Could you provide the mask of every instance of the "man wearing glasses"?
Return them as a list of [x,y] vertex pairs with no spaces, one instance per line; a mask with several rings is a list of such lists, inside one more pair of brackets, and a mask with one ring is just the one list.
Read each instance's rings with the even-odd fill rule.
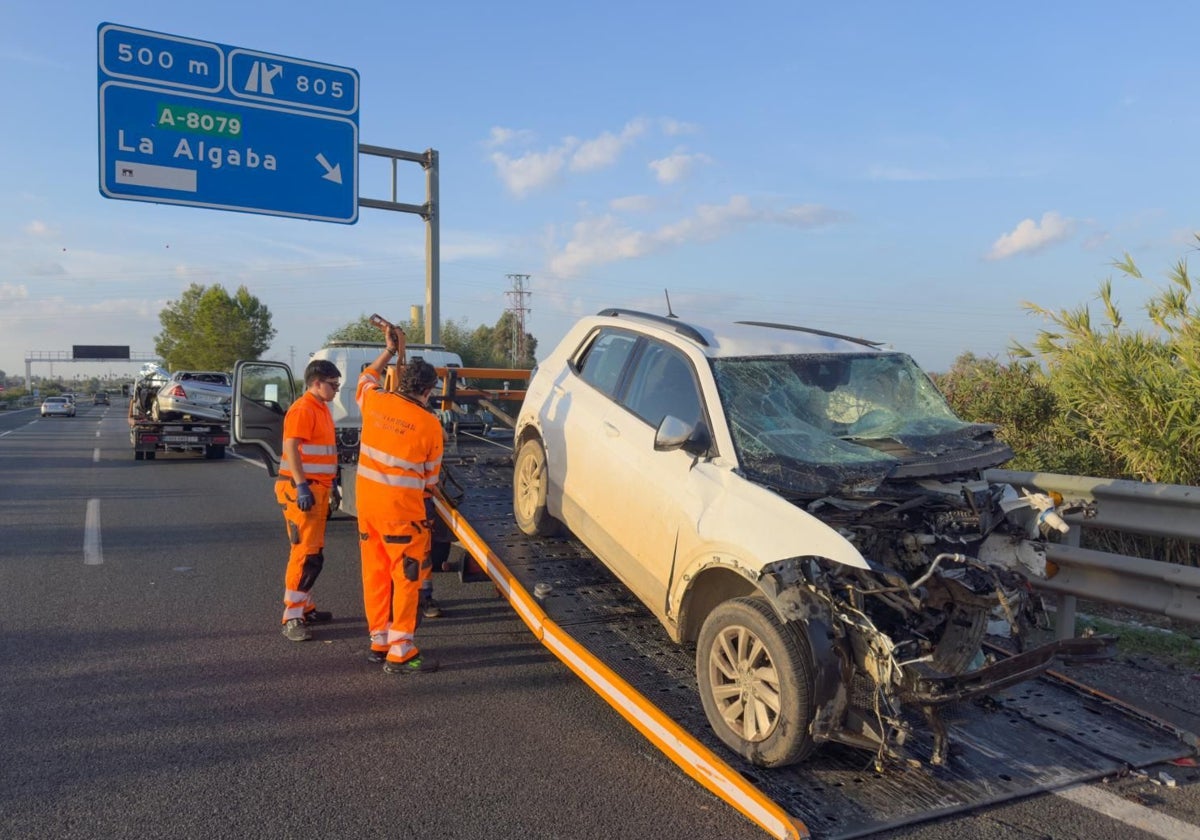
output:
[[275,489],[277,500],[283,511],[290,547],[285,582],[282,634],[290,641],[301,642],[312,638],[310,624],[332,620],[332,612],[317,610],[311,592],[324,563],[323,549],[330,494],[337,470],[337,451],[333,419],[328,404],[339,390],[341,374],[335,364],[326,360],[313,360],[305,370],[305,391],[288,410],[284,421],[283,442],[284,455]]

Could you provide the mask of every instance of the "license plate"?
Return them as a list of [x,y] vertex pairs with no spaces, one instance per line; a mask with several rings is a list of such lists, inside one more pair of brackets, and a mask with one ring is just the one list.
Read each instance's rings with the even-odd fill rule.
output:
[[163,437],[164,443],[195,443],[199,441],[199,436],[179,435],[167,435]]

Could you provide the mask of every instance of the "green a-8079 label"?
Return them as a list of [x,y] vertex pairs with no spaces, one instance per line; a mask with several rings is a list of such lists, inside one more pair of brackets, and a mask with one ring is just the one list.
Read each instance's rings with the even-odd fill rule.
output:
[[181,132],[202,134],[219,137],[240,137],[242,130],[241,116],[174,104],[159,104],[157,127]]

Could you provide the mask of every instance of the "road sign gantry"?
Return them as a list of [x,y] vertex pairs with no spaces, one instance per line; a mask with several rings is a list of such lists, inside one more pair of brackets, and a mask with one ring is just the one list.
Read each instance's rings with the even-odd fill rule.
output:
[[98,29],[98,68],[100,191],[107,198],[177,204],[353,224],[358,216],[358,143],[359,75],[352,69],[102,22]]

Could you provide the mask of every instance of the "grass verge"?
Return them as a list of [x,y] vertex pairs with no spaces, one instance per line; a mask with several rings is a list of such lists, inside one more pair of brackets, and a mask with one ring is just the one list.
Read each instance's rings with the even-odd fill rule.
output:
[[1089,629],[1098,634],[1110,634],[1118,637],[1117,651],[1122,654],[1146,655],[1169,660],[1189,668],[1200,668],[1200,644],[1187,635],[1169,630],[1118,623],[1091,616],[1078,616],[1077,621],[1077,635]]

